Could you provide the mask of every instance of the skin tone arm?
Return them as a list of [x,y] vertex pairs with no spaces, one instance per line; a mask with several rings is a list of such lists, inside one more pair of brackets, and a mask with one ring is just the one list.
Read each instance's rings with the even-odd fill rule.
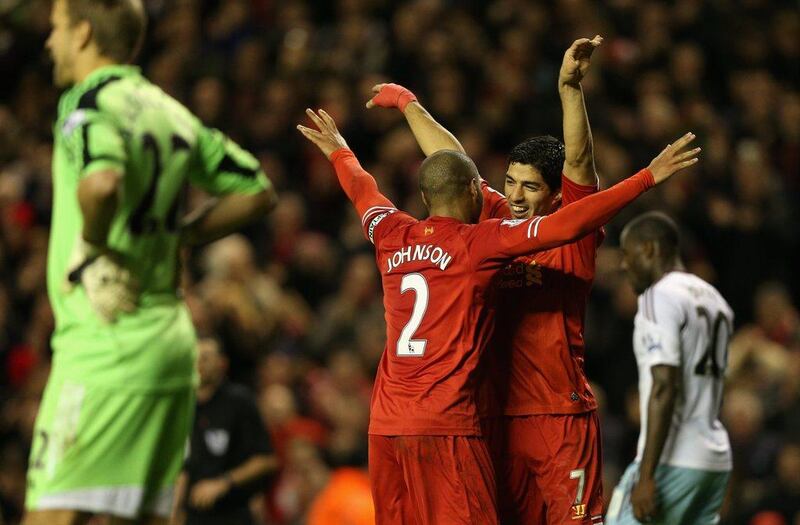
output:
[[271,186],[255,194],[230,194],[217,199],[211,199],[198,209],[190,213],[184,218],[182,226],[182,240],[184,244],[191,246],[201,245],[221,238],[238,230],[246,224],[270,211],[275,205],[278,199],[274,190]]
[[643,523],[656,517],[658,512],[657,489],[654,477],[656,469],[668,436],[675,402],[679,392],[679,369],[673,366],[659,365],[651,368],[653,384],[648,406],[646,438],[645,445],[639,471],[639,479],[631,494],[631,501],[636,519]]
[[565,54],[560,71],[558,84],[563,114],[563,129],[565,148],[565,161],[563,171],[565,176],[578,185],[595,185],[597,178],[594,162],[592,137],[582,89],[580,83],[588,69],[593,51],[602,43],[603,39],[599,35],[591,39],[584,38],[575,41]]
[[[463,147],[453,134],[436,121],[430,114],[416,99],[410,92],[399,86],[389,83],[388,86],[397,88],[392,93],[396,91],[402,94],[406,93],[411,97],[411,101],[406,103],[402,110],[409,126],[423,152],[427,156],[441,150],[453,150],[466,153]],[[401,107],[392,103],[391,106],[385,106],[386,101],[381,101],[377,104],[374,98],[365,103],[367,108],[372,108],[377,106],[390,107]],[[373,86],[372,91],[374,95],[378,95],[388,84],[383,83]]]
[[228,493],[233,487],[245,485],[269,474],[278,468],[277,460],[274,456],[260,454],[252,457],[238,467],[218,478],[202,480],[197,482],[191,489],[189,497],[190,502],[193,506],[201,509],[210,507],[221,497]]
[[83,229],[82,233],[84,240],[98,247],[105,247],[112,221],[117,209],[119,188],[122,178],[122,174],[114,170],[103,170],[92,173],[81,180],[78,189],[78,198],[83,218]]

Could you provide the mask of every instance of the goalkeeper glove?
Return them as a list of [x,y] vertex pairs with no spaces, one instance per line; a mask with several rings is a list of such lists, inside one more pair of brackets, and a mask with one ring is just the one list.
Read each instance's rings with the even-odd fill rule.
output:
[[124,267],[116,254],[105,248],[99,247],[79,238],[73,251],[68,269],[67,280],[68,291],[81,283],[84,287],[91,306],[104,322],[111,323],[115,321],[121,312],[133,312],[136,307],[137,286],[134,279],[129,270]]
[[400,85],[392,83],[378,84],[372,88],[373,93],[377,93],[367,103],[367,109],[376,106],[387,108],[397,107],[402,113],[409,103],[417,101],[416,97],[411,91]]

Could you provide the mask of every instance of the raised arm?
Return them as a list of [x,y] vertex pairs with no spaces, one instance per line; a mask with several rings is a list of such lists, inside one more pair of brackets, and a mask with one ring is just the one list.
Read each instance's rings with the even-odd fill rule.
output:
[[366,104],[367,108],[379,107],[390,108],[398,108],[404,115],[410,128],[426,157],[440,150],[453,150],[466,153],[463,147],[453,134],[436,121],[430,114],[417,100],[416,96],[409,90],[397,84],[390,83],[376,84],[372,89],[375,94]]
[[598,35],[591,39],[583,38],[575,41],[565,53],[560,71],[558,85],[563,114],[563,131],[565,147],[565,160],[563,172],[566,177],[577,184],[590,186],[598,183],[594,162],[592,137],[581,82],[589,66],[592,53],[604,40]]
[[318,147],[333,164],[340,184],[349,199],[353,204],[362,220],[371,209],[394,209],[394,204],[379,191],[376,181],[368,172],[364,170],[338,130],[334,121],[324,110],[319,110],[319,115],[307,108],[306,113],[319,129],[315,130],[299,124],[297,128],[304,136]]
[[563,207],[551,215],[535,217],[524,221],[496,221],[498,232],[485,232],[484,238],[492,240],[477,248],[482,251],[478,258],[493,261],[505,258],[511,258],[531,252],[558,246],[577,240],[606,223],[627,205],[653,186],[666,180],[675,173],[696,163],[700,148],[686,150],[695,136],[689,132],[673,144],[667,146],[651,163],[648,168],[606,190],[591,195]]

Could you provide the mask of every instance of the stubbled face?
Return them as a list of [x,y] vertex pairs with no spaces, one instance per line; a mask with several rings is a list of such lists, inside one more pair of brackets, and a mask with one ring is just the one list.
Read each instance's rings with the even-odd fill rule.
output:
[[643,293],[653,282],[652,273],[654,259],[653,255],[652,244],[643,242],[637,243],[632,241],[624,234],[621,240],[622,258],[622,267],[637,294]]
[[74,83],[74,60],[76,53],[79,48],[77,34],[78,24],[72,24],[67,9],[67,0],[54,0],[52,7],[50,19],[52,27],[51,32],[46,42],[46,46],[54,63],[54,84],[59,87],[66,87]]
[[527,219],[537,215],[545,215],[551,212],[559,193],[553,193],[538,170],[528,164],[510,163],[506,172],[504,191],[510,207],[512,217],[516,219]]

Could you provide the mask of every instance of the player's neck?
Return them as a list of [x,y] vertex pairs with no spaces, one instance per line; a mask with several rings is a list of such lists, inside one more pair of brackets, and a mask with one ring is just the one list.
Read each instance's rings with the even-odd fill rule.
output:
[[685,266],[680,258],[676,258],[671,261],[665,261],[661,263],[656,265],[654,269],[653,279],[653,283],[658,282],[662,277],[668,273],[675,271],[685,271]]
[[107,66],[117,64],[117,62],[102,55],[92,53],[88,54],[80,57],[75,63],[75,83],[78,84],[82,82],[96,70]]
[[457,207],[449,205],[441,205],[439,206],[431,206],[429,210],[429,215],[431,216],[452,218],[464,223],[471,223],[470,213]]

